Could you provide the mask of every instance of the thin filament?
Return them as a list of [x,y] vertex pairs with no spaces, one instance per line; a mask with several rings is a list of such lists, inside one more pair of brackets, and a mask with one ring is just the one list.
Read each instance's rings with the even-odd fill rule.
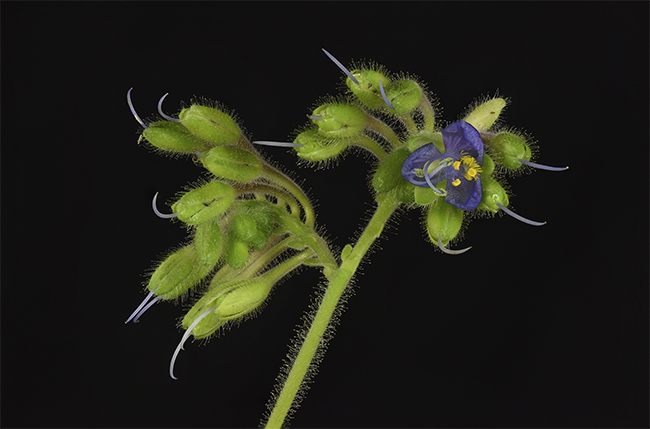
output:
[[138,313],[135,317],[133,321],[133,323],[138,323],[139,321],[139,319],[150,307],[161,299],[159,296],[157,296]]
[[146,129],[148,128],[138,115],[135,110],[131,100],[130,94],[133,88],[130,88],[127,93],[127,102],[132,113],[137,121]]
[[461,254],[471,249],[472,246],[468,247],[464,249],[456,250],[447,249],[446,246],[442,246],[442,240],[441,236],[439,236],[438,241],[439,248],[445,253],[452,255],[456,255]]
[[323,47],[323,51],[330,59],[332,61],[351,79],[354,83],[360,86],[360,84],[358,81],[346,67],[342,64],[333,56],[326,50]]
[[570,167],[556,167],[548,166],[527,161],[520,159],[518,161],[523,164],[534,168],[551,171],[563,171],[568,169]]
[[449,161],[444,161],[440,163],[440,164],[431,174],[427,173],[428,167],[431,162],[432,161],[428,161],[423,168],[425,179],[430,188],[434,190],[438,195],[443,196],[447,194],[434,186],[429,178],[435,175],[441,170],[445,167],[449,165]]
[[535,226],[541,226],[546,224],[546,222],[539,222],[530,220],[522,216],[515,213],[504,206],[497,202],[496,205],[507,214],[513,217],[518,220],[530,225]]
[[210,308],[200,315],[189,327],[183,336],[174,353],[172,359],[170,363],[169,373],[172,379],[176,380],[177,379],[174,375],[173,371],[175,362],[180,351],[183,347],[184,344],[191,334],[192,331],[197,324],[205,317],[210,313],[214,311],[214,308]]
[[155,214],[159,217],[163,219],[169,219],[177,217],[178,215],[177,213],[165,214],[158,211],[156,204],[157,200],[158,192],[154,195],[152,202],[152,207]]
[[254,144],[271,146],[284,147],[300,147],[304,146],[303,144],[295,143],[284,142],[266,141],[253,141],[252,143]]
[[380,91],[383,98],[383,99],[389,108],[394,108],[394,107],[390,102],[387,97],[385,93],[381,79],[380,77],[379,81]]
[[145,305],[151,298],[158,286],[156,286],[153,290],[149,292],[149,293],[142,302],[131,315],[125,322],[125,324],[126,324],[134,318],[134,316],[139,315],[140,309],[145,306]]
[[163,101],[168,94],[167,92],[166,94],[162,96],[158,103],[158,111],[161,116],[165,119],[169,121],[176,122],[181,122],[181,120],[167,115],[162,111],[162,105]]

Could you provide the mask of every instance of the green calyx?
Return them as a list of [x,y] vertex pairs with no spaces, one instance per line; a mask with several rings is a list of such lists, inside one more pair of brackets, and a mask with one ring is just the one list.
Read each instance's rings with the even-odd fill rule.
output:
[[[400,80],[395,82],[385,91],[387,99],[394,106],[391,110],[400,115],[409,113],[419,106],[422,94],[422,91],[419,85],[415,82],[411,80]],[[382,79],[382,85],[385,85],[383,81]]]
[[325,161],[334,158],[339,155],[342,151],[350,146],[352,139],[347,139],[327,138],[320,134],[318,128],[314,128],[301,133],[295,138],[294,143],[302,144],[303,146],[295,148],[296,154],[301,158],[307,161],[316,162]]
[[444,153],[446,150],[441,132],[433,133],[425,131],[421,131],[416,135],[410,137],[407,141],[406,147],[412,152],[421,147],[427,144],[432,143],[436,146],[441,153]]
[[489,146],[492,154],[496,162],[509,169],[518,169],[523,165],[518,160],[530,161],[531,155],[531,151],[530,147],[524,138],[516,134],[505,132],[507,133],[500,133],[489,142]]
[[206,141],[216,145],[235,145],[241,140],[241,132],[235,121],[228,115],[221,111],[210,107],[195,104],[182,110],[179,115],[182,125],[186,127],[192,134]]
[[210,271],[213,266],[206,266],[198,262],[197,254],[194,246],[188,245],[173,253],[166,258],[156,269],[153,273],[148,284],[147,289],[153,292],[158,296],[165,300],[177,298],[183,294],[203,279]]
[[149,125],[143,132],[143,137],[152,145],[161,150],[174,153],[181,153],[190,154],[196,150],[201,151],[208,150],[213,146],[189,132],[187,128],[180,123],[168,121],[159,121]]
[[261,160],[254,154],[246,150],[231,146],[216,146],[206,153],[201,159],[205,167],[215,176],[230,180],[241,182],[250,182],[259,176],[263,170],[263,166]]
[[267,298],[273,286],[273,282],[268,280],[263,276],[251,280],[243,283],[242,285],[228,293],[222,301],[216,306],[215,314],[223,320],[230,320],[238,318],[250,313],[260,306]]
[[178,219],[189,225],[198,225],[220,215],[226,211],[236,196],[236,192],[233,187],[223,182],[213,181],[192,190],[183,195],[177,202],[172,205],[172,209],[174,213],[178,214]]
[[199,261],[205,266],[212,267],[216,265],[222,255],[223,247],[223,238],[221,229],[217,218],[213,218],[198,225],[195,230],[194,239],[194,244]]
[[464,211],[452,205],[447,203],[442,199],[438,199],[428,210],[426,218],[426,227],[429,237],[433,243],[437,245],[440,237],[443,246],[445,246],[459,234],[462,226],[464,215]]
[[395,191],[399,201],[407,204],[413,202],[413,186],[401,176],[401,169],[404,162],[411,152],[404,146],[393,151],[381,164],[372,177],[372,185],[375,191],[380,194],[393,190]]
[[359,81],[359,86],[348,77],[346,80],[346,85],[352,93],[362,104],[370,109],[379,109],[387,107],[380,92],[379,80],[380,79],[385,90],[391,87],[391,80],[381,73],[374,70],[354,70],[350,72]]
[[312,116],[320,119],[312,119],[313,123],[317,125],[320,134],[326,137],[345,138],[350,138],[359,135],[363,129],[366,121],[365,114],[361,108],[352,104],[342,103],[329,103],[320,106],[314,110]]
[[506,190],[493,178],[486,176],[481,178],[482,190],[483,188],[482,201],[476,209],[493,213],[497,213],[500,209],[497,203],[498,203],[506,207],[509,205],[509,199]]

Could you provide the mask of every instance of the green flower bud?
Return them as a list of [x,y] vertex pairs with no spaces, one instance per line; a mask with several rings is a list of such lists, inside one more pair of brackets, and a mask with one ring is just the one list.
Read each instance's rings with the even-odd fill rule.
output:
[[435,133],[431,133],[426,131],[423,131],[412,137],[407,140],[407,146],[410,152],[414,151],[420,147],[430,143],[434,143],[434,144],[442,154],[446,151],[442,135],[440,132]]
[[223,213],[230,206],[236,195],[235,189],[231,186],[223,182],[213,181],[192,190],[183,195],[177,202],[172,205],[172,209],[174,213],[178,214],[178,219],[189,225],[198,225]]
[[438,201],[429,208],[426,219],[426,227],[429,237],[433,243],[437,245],[440,237],[443,246],[447,246],[447,244],[457,236],[461,229],[464,215],[464,211],[450,204],[445,203],[443,199],[438,199]]
[[180,296],[204,278],[210,271],[212,266],[208,267],[198,262],[197,254],[193,245],[189,245],[184,247],[168,256],[156,269],[153,273],[148,284],[147,288],[161,298],[166,300],[176,298]]
[[233,228],[237,236],[244,242],[259,250],[265,246],[267,239],[267,237],[258,227],[253,216],[247,213],[239,213],[231,220],[231,228]]
[[260,306],[267,298],[273,286],[273,282],[263,276],[246,282],[242,285],[228,293],[222,301],[216,306],[215,314],[223,320],[230,320],[238,318],[250,313]]
[[250,182],[259,176],[262,172],[263,168],[262,163],[258,157],[251,152],[231,146],[217,146],[213,148],[201,159],[205,167],[215,176],[230,180],[242,182]]
[[378,109],[386,107],[386,105],[380,91],[379,81],[380,79],[385,90],[391,87],[391,80],[378,71],[372,70],[354,70],[350,73],[359,81],[359,86],[348,77],[346,80],[346,84],[351,92],[356,96],[363,105],[371,109]]
[[223,248],[223,241],[222,232],[217,219],[214,218],[200,224],[196,228],[194,238],[194,244],[199,261],[205,266],[213,267],[218,261],[222,254]]
[[339,103],[329,103],[318,107],[313,112],[313,116],[321,119],[312,119],[315,124],[319,127],[320,134],[327,137],[349,138],[359,135],[364,127],[366,120],[364,111],[359,107],[351,104]]
[[395,189],[401,202],[405,203],[409,203],[413,201],[413,186],[401,176],[401,170],[403,163],[410,154],[410,151],[405,147],[401,147],[392,152],[381,164],[373,176],[372,181],[372,185],[376,192],[379,194]]
[[515,134],[509,133],[500,133],[488,143],[495,161],[509,169],[517,169],[523,165],[519,160],[529,161],[531,157],[531,149],[524,138]]
[[495,168],[495,163],[493,159],[489,156],[484,154],[482,169],[481,173],[481,177],[485,177],[490,176],[493,172]]
[[239,239],[231,229],[229,229],[228,239],[226,243],[225,250],[226,263],[234,269],[238,270],[243,268],[246,264],[249,254],[249,247],[243,240]]
[[462,120],[469,123],[480,132],[487,131],[497,120],[501,112],[507,103],[503,98],[493,98],[479,105]]
[[[422,95],[422,91],[419,85],[415,82],[411,80],[399,80],[392,84],[389,89],[385,90],[387,98],[394,107],[394,112],[398,114],[406,114],[412,111],[420,104],[420,100]],[[385,85],[383,79],[381,85]]]
[[433,203],[439,196],[435,191],[429,187],[425,188],[424,187],[414,186],[414,199],[415,203],[421,206],[427,206]]
[[503,187],[498,182],[492,178],[487,176],[482,176],[481,180],[483,192],[482,196],[482,200],[477,209],[494,213],[498,212],[501,209],[496,204],[496,202],[506,207],[509,205],[509,201],[507,193]]
[[161,150],[176,153],[191,153],[196,150],[200,151],[207,150],[212,147],[209,143],[196,137],[192,134],[180,123],[168,121],[159,121],[149,125],[143,132],[143,137],[151,144]]
[[210,107],[199,105],[193,105],[188,108],[183,109],[178,116],[181,122],[191,133],[200,138],[214,144],[221,145],[235,145],[241,138],[241,133],[235,121],[228,115],[216,109]]
[[336,157],[345,149],[350,146],[351,140],[324,138],[318,131],[318,129],[311,129],[301,133],[295,138],[294,143],[302,144],[302,147],[296,147],[295,150],[298,156],[303,159],[312,162],[318,162],[327,160]]

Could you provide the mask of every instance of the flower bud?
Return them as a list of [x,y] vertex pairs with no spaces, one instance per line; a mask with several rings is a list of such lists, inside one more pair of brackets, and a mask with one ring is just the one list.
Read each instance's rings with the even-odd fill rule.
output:
[[143,135],[149,143],[161,150],[176,153],[191,153],[196,150],[208,150],[212,145],[205,141],[198,138],[192,134],[180,123],[168,121],[159,121],[148,125],[150,126],[143,131]]
[[[409,113],[419,105],[422,93],[420,86],[415,82],[411,80],[400,80],[393,83],[386,91],[386,96],[394,108],[394,112],[401,115]],[[384,83],[382,79],[382,86]]]
[[497,181],[490,177],[485,176],[481,178],[483,191],[482,200],[477,209],[494,213],[495,213],[501,209],[495,204],[498,203],[506,207],[509,205],[509,201],[507,193],[505,190]]
[[337,156],[350,145],[350,140],[325,138],[318,131],[318,129],[311,129],[301,133],[295,138],[294,142],[304,145],[301,147],[296,147],[295,150],[298,156],[303,159],[312,162],[318,162],[327,160]]
[[481,176],[482,177],[490,176],[494,171],[495,167],[495,163],[493,159],[489,156],[484,154]]
[[208,274],[212,267],[207,267],[198,262],[197,254],[193,245],[188,245],[175,252],[170,255],[156,268],[151,277],[147,288],[151,291],[155,290],[155,294],[165,300],[177,298],[203,279]]
[[462,120],[469,123],[480,132],[486,131],[495,123],[504,107],[507,105],[506,101],[502,98],[493,98],[481,104],[477,107]]
[[215,176],[230,180],[242,182],[250,182],[259,176],[262,172],[263,166],[259,158],[254,154],[248,151],[231,146],[217,146],[213,148],[201,159],[205,167]]
[[222,232],[217,219],[213,218],[200,224],[196,228],[194,238],[194,244],[199,261],[205,266],[211,267],[215,266],[222,254],[223,248],[223,241]]
[[239,270],[245,266],[249,256],[249,247],[243,240],[239,239],[232,229],[229,229],[225,247],[225,254],[226,262],[232,269]]
[[241,138],[241,133],[235,121],[228,115],[216,109],[210,107],[199,105],[193,105],[188,108],[183,109],[178,116],[181,122],[191,133],[200,138],[214,144],[221,145],[235,145]]
[[433,133],[423,131],[408,139],[407,146],[410,152],[413,152],[417,149],[427,144],[432,143],[437,147],[439,151],[443,153],[446,151],[443,138],[441,132]]
[[192,190],[183,195],[177,202],[172,205],[173,212],[178,214],[178,219],[190,225],[198,225],[223,213],[230,206],[236,195],[235,189],[231,186],[225,183],[217,181],[213,181]]
[[531,156],[531,149],[524,138],[515,134],[509,133],[500,133],[489,143],[489,147],[493,150],[491,152],[495,160],[506,168],[511,169],[518,169],[522,165],[519,160],[529,161]]
[[262,276],[249,281],[245,282],[240,286],[226,294],[224,299],[220,302],[216,308],[215,313],[218,317],[224,320],[230,320],[238,318],[250,313],[260,306],[267,298],[273,286],[273,282]]
[[431,206],[427,214],[426,222],[426,226],[429,237],[433,243],[438,244],[439,236],[444,247],[458,235],[462,226],[464,214],[463,210],[456,207],[443,201],[443,199],[438,199],[436,203]]
[[247,213],[240,213],[233,217],[230,227],[234,229],[235,233],[240,240],[247,244],[248,244],[257,249],[261,249],[265,246],[267,237],[265,235],[258,227],[253,216]]
[[385,90],[391,87],[391,80],[378,71],[372,70],[354,70],[350,73],[359,81],[359,86],[348,77],[346,80],[346,84],[351,92],[356,96],[363,105],[371,109],[378,109],[386,107],[386,105],[381,94],[379,82],[380,79]]
[[313,119],[313,121],[319,128],[320,134],[327,137],[349,138],[359,135],[364,127],[366,121],[365,114],[360,107],[344,103],[331,103],[320,106],[313,111],[313,115],[321,119]]

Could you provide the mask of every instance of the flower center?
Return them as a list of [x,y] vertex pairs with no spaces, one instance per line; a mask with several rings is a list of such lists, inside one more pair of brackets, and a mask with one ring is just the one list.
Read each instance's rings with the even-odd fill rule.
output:
[[[455,161],[452,165],[455,170],[461,171],[461,167],[465,179],[469,181],[474,180],[478,177],[479,173],[481,173],[482,169],[478,164],[474,158],[468,155],[462,155],[459,161]],[[457,187],[460,183],[460,180],[456,179],[452,184]]]

